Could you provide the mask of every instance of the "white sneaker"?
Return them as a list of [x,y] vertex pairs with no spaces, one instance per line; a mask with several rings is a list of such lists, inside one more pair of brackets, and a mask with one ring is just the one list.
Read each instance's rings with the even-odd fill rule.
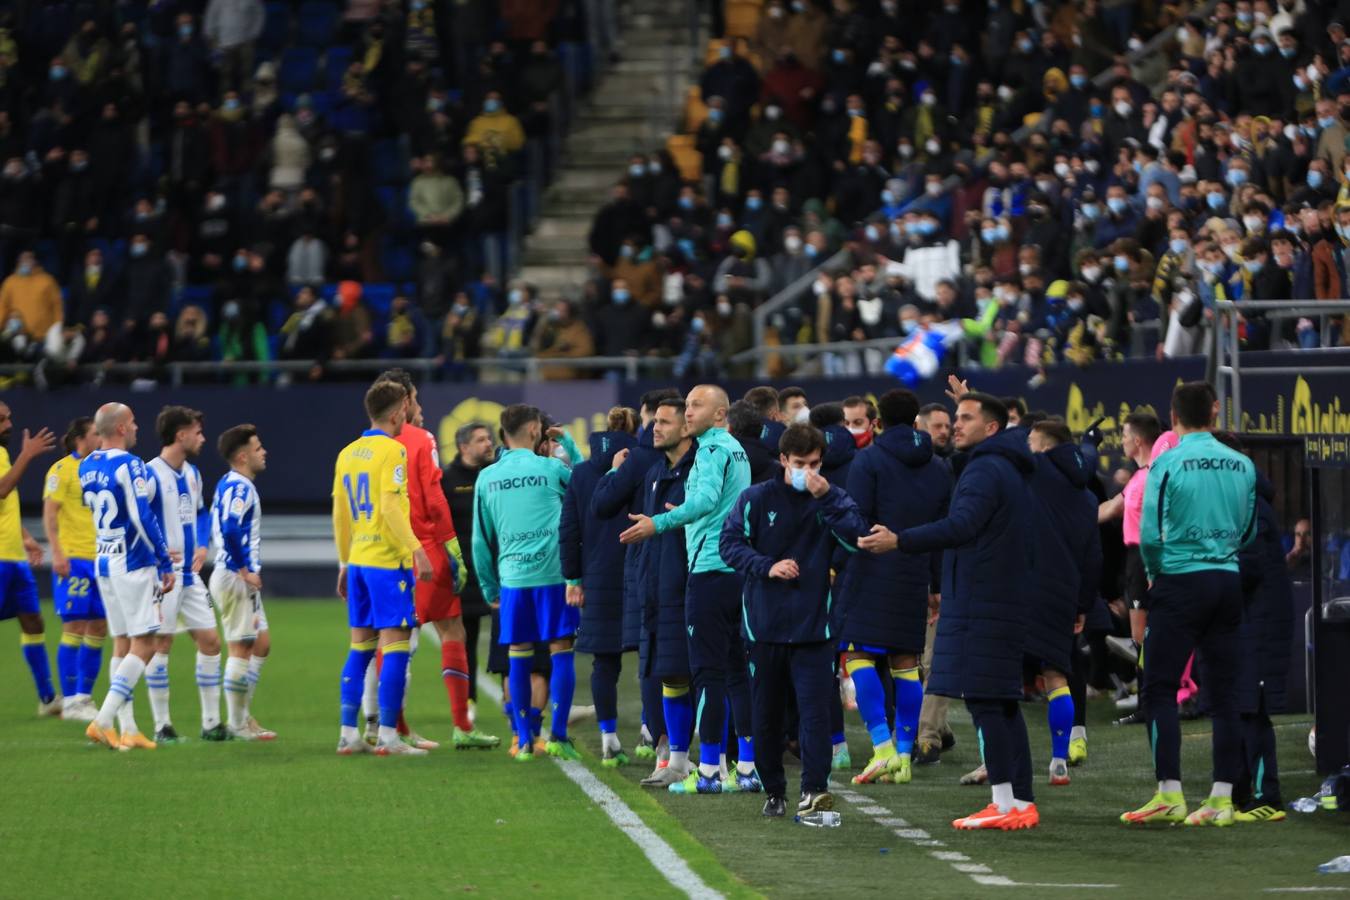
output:
[[61,717],[64,705],[64,698],[57,694],[51,701],[39,703],[37,713],[38,717]]
[[571,707],[568,717],[568,727],[570,728],[576,724],[583,721],[595,719],[596,716],[595,707],[591,705],[589,706],[575,706]]
[[411,746],[405,743],[400,738],[392,742],[377,742],[373,752],[378,756],[406,755],[415,756],[423,756],[428,754],[427,750]]
[[92,722],[97,716],[98,711],[90,699],[81,699],[81,700],[63,703],[61,718],[68,721]]
[[236,728],[227,725],[226,730],[230,740],[235,741],[245,741],[252,742],[261,739],[246,725],[242,728]]
[[684,781],[690,770],[679,770],[672,766],[657,767],[648,777],[641,780],[640,784],[645,787],[651,787],[661,789],[666,789],[673,784]]
[[336,751],[338,755],[346,756],[362,754],[371,752],[371,749],[363,738],[359,737],[354,740],[349,740],[340,738]]
[[428,751],[440,748],[440,743],[436,741],[423,737],[415,732],[410,732],[403,740],[409,745],[418,749]]
[[252,734],[255,740],[264,741],[268,741],[275,740],[277,736],[275,732],[264,728],[258,723],[256,719],[250,716],[246,723],[245,730]]
[[1134,694],[1116,701],[1115,706],[1118,711],[1127,713],[1136,711],[1139,706],[1139,698],[1137,694]]

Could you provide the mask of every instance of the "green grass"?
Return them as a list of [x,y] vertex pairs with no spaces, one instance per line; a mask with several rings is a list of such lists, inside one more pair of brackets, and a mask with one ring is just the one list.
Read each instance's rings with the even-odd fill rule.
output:
[[[18,651],[0,653],[1,756],[8,776],[0,798],[0,895],[67,896],[83,889],[121,897],[152,890],[177,896],[330,896],[355,892],[409,898],[436,894],[673,897],[676,893],[625,835],[550,762],[514,766],[503,752],[435,752],[425,759],[336,758],[336,678],[346,647],[345,615],[336,602],[269,603],[275,648],[254,703],[258,718],[281,735],[274,744],[207,744],[197,740],[148,753],[117,754],[86,745],[78,724],[35,719],[31,683]],[[1275,825],[1209,830],[1126,831],[1115,818],[1151,794],[1149,758],[1141,728],[1112,729],[1107,702],[1090,709],[1090,760],[1067,789],[1045,785],[1046,732],[1042,707],[1028,706],[1043,825],[1032,832],[959,834],[949,827],[950,819],[985,805],[985,789],[956,787],[955,779],[979,761],[968,717],[954,710],[958,746],[936,767],[918,768],[910,786],[863,786],[855,789],[998,875],[1023,883],[1116,883],[1118,897],[1183,891],[1197,896],[1250,895],[1268,887],[1347,886],[1350,879],[1316,875],[1315,865],[1347,851],[1348,817],[1318,814]],[[729,896],[858,896],[900,886],[912,896],[1078,896],[1090,891],[985,887],[842,802],[843,827],[816,830],[759,817],[762,796],[681,797],[639,788],[646,764],[611,772],[598,767],[599,742],[593,722],[573,729],[590,767],[715,889]],[[432,738],[447,738],[450,724],[435,653],[418,655],[407,709],[415,728]],[[1279,730],[1287,799],[1316,790],[1302,717],[1285,717]],[[179,732],[196,734],[198,713],[190,643],[181,639],[172,661],[173,709]],[[1198,803],[1208,788],[1208,727],[1191,722],[1184,745],[1187,798]],[[630,751],[637,732],[636,659],[625,657],[620,730]],[[498,709],[480,696],[480,728],[508,735]],[[854,714],[848,714],[850,743],[858,767],[866,760],[866,737]],[[589,703],[586,657],[579,656],[578,703]],[[147,730],[152,718],[138,689],[137,717]],[[54,665],[55,623],[48,623]]]

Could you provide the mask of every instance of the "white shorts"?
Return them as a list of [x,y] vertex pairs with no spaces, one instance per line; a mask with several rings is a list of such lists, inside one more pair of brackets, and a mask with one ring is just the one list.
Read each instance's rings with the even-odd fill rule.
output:
[[220,611],[223,638],[228,642],[239,642],[255,639],[258,633],[269,629],[262,603],[261,592],[251,589],[237,573],[219,566],[212,571],[210,579],[210,592]]
[[134,637],[158,634],[163,626],[161,579],[155,568],[145,567],[124,574],[98,578],[100,592],[103,599],[110,633],[115,637]]
[[175,586],[164,598],[162,608],[164,622],[160,634],[173,635],[181,631],[216,630],[216,620],[213,603],[199,572],[195,575],[193,584],[185,587],[182,582],[182,571],[175,571]]

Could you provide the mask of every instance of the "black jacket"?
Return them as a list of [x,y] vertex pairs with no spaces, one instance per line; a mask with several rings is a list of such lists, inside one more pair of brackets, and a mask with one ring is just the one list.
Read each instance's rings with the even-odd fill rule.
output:
[[467,576],[465,588],[460,593],[462,612],[465,617],[478,617],[490,615],[491,610],[483,598],[476,574],[471,552],[467,552],[472,545],[474,520],[473,512],[475,487],[480,469],[466,465],[457,454],[443,472],[442,487],[450,508],[452,521],[461,545]]
[[[832,486],[821,499],[793,488],[780,478],[747,487],[722,525],[719,546],[723,559],[744,577],[742,600],[744,632],[747,640],[798,645],[829,640],[838,633],[832,621],[833,596],[830,581],[831,559],[837,545],[856,550],[856,542],[868,529],[855,504],[841,488]],[[773,565],[786,558],[798,563],[799,578],[784,581],[768,576]]]
[[1274,487],[1266,477],[1257,473],[1256,536],[1238,555],[1245,602],[1240,634],[1243,663],[1238,683],[1238,710],[1244,713],[1256,713],[1264,693],[1266,713],[1283,712],[1287,705],[1287,685],[1294,628],[1294,615],[1291,580],[1286,564],[1279,522],[1273,507]]

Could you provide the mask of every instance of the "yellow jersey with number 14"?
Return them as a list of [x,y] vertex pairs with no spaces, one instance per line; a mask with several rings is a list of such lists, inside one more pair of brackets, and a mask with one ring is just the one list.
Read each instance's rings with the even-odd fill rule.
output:
[[[339,554],[348,565],[387,569],[397,569],[411,565],[413,547],[421,546],[411,537],[410,510],[407,483],[406,449],[397,441],[382,431],[371,429],[342,450],[336,463],[333,490],[334,523]],[[347,541],[346,554],[342,545],[345,537]]]
[[[0,503],[0,561],[27,561],[23,545],[19,492],[17,486]],[[0,446],[0,478],[8,473],[12,467],[8,449]]]
[[43,500],[51,500],[58,504],[57,524],[62,552],[70,559],[95,560],[95,536],[92,512],[83,502],[83,491],[79,477],[80,456],[72,453],[54,463],[47,472],[44,482]]

